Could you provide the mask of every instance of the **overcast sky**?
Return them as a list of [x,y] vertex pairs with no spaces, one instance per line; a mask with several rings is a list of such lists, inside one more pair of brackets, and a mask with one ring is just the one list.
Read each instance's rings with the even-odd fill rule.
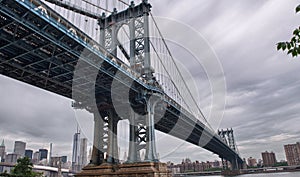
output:
[[[295,14],[294,10],[299,1],[293,0],[246,0],[242,1],[226,0],[186,0],[182,1],[168,0],[163,1],[151,0],[153,15],[170,18],[186,24],[197,30],[207,41],[214,50],[222,65],[226,82],[226,107],[224,116],[221,123],[220,128],[233,128],[235,136],[241,156],[246,158],[250,157],[261,158],[261,152],[268,150],[275,152],[278,160],[285,159],[283,144],[299,142],[300,134],[300,101],[300,59],[293,59],[282,52],[276,51],[276,42],[290,39],[293,29],[298,26],[300,16]],[[18,140],[27,142],[27,148],[36,150],[40,148],[48,148],[51,141],[53,145],[54,154],[71,156],[72,144],[72,137],[76,130],[76,122],[79,122],[83,133],[89,140],[89,146],[92,142],[92,116],[83,111],[74,111],[71,106],[71,100],[5,77],[0,75],[0,139],[5,139],[8,153],[13,151],[13,141]],[[184,157],[189,157],[193,160],[205,161],[219,159],[215,155],[200,148],[164,134],[157,132],[158,150],[163,161],[180,162]],[[125,123],[120,125],[121,139],[126,137]],[[210,95],[200,94],[202,100],[209,100]],[[124,145],[126,140],[120,140],[120,144]],[[121,146],[122,150],[126,150],[127,146]],[[208,106],[201,103],[202,108]],[[200,84],[199,88],[205,88]],[[180,56],[180,52],[175,52]]]

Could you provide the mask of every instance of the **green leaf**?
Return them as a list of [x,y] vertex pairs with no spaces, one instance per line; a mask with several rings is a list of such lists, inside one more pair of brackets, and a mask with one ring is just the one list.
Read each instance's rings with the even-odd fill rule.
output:
[[297,48],[296,49],[298,54],[300,54],[300,47],[299,47]]
[[291,49],[292,45],[291,47],[291,43],[287,43],[287,48],[288,50]]
[[277,50],[280,50],[282,47],[281,41],[280,43],[277,43]]
[[295,57],[296,57],[298,53],[297,52],[295,49],[292,51],[292,56]]
[[297,14],[300,10],[300,3],[296,8],[296,12]]
[[299,35],[299,29],[295,29],[293,32],[294,35]]
[[282,50],[284,51],[285,50],[287,46],[286,43],[282,43]]
[[292,37],[291,42],[294,43],[296,42],[296,37],[294,37],[296,36]]

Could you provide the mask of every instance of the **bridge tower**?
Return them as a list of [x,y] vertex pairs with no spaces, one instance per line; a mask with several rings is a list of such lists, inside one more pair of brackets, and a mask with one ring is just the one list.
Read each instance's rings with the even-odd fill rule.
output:
[[[117,126],[120,118],[113,105],[108,109],[104,110],[100,110],[96,108],[92,110],[94,114],[94,138],[92,156],[89,166],[84,169],[84,171],[76,176],[87,176],[92,175],[91,172],[98,175],[105,173],[109,170],[112,172],[119,173],[117,169],[129,171],[132,166],[136,169],[141,166],[141,170],[152,171],[157,168],[153,174],[160,174],[167,177],[169,175],[165,164],[160,163],[157,156],[154,123],[155,107],[161,102],[161,96],[157,94],[148,92],[147,90],[140,90],[140,93],[135,95],[132,103],[129,99],[130,104],[134,107],[141,107],[137,110],[144,113],[136,113],[136,108],[129,111],[128,118],[130,123],[129,132],[129,147],[128,158],[125,164],[121,165],[118,160],[119,154],[118,155]],[[99,17],[98,22],[100,29],[100,36],[99,43],[111,54],[117,58],[118,53],[117,50],[120,50],[130,63],[130,68],[136,72],[144,81],[150,84],[154,83],[153,78],[153,69],[151,68],[150,57],[149,22],[149,14],[151,10],[151,6],[147,0],[143,0],[139,5],[135,5],[132,1],[127,9],[120,12],[115,8],[112,13],[108,16],[104,13]],[[129,26],[129,54],[122,45],[117,36],[119,31],[123,25]],[[145,153],[144,161],[141,161],[140,152],[143,148]],[[95,171],[94,167],[100,167]],[[134,176],[138,175],[133,173]]]
[[[231,129],[227,129],[223,130],[224,129],[218,130],[218,134],[223,141],[234,151],[238,153],[237,147],[235,141],[233,131],[232,127]],[[237,161],[238,156],[237,158],[236,156],[235,160],[230,161],[231,167],[234,170],[239,169],[241,168],[239,163]],[[221,157],[223,169],[226,170],[229,168],[228,161],[223,157]]]
[[[113,176],[117,174],[120,175],[124,173],[128,175],[139,176],[146,175],[154,176],[158,175],[169,176],[168,171],[165,164],[159,163],[156,150],[154,124],[154,116],[155,106],[160,102],[160,95],[150,93],[146,90],[141,90],[139,94],[135,95],[132,102],[128,100],[133,107],[138,107],[143,114],[136,113],[134,109],[129,110],[128,119],[130,123],[129,132],[129,147],[128,158],[125,164],[119,164],[118,158],[117,125],[120,118],[113,105],[111,109],[104,111],[94,110],[94,142],[91,161],[90,165],[84,169],[78,176],[100,175],[104,174]],[[116,9],[107,17],[104,12],[101,17],[97,20],[100,27],[100,43],[108,52],[117,57],[118,48],[128,60],[130,64],[130,68],[136,72],[142,78],[147,82],[151,84],[153,80],[153,71],[150,66],[150,51],[149,28],[149,14],[152,6],[145,0],[137,6],[132,2],[126,10],[119,12]],[[129,55],[117,37],[119,31],[123,25],[129,26]],[[146,152],[144,162],[141,161],[140,152],[143,148]],[[143,174],[139,174],[143,171],[147,171]],[[94,169],[95,165],[97,170]]]
[[[117,50],[120,49],[121,51],[129,61],[131,69],[139,73],[141,77],[150,82],[152,78],[152,72],[150,68],[150,56],[149,27],[149,13],[151,9],[151,5],[145,0],[143,0],[142,3],[136,6],[132,1],[130,5],[126,10],[119,12],[118,13],[116,7],[108,17],[103,13],[101,17],[97,20],[100,27],[100,43],[108,52],[117,57]],[[130,125],[130,141],[128,157],[128,162],[136,162],[140,161],[139,152],[142,148],[146,148],[146,154],[145,159],[148,161],[157,161],[156,149],[154,133],[153,118],[153,104],[145,96],[148,118],[146,115],[146,120],[140,121],[138,116],[132,112],[129,117]],[[119,119],[117,115],[112,113],[115,111],[109,111],[111,112],[106,123],[111,131],[109,131],[115,135],[108,135],[107,148],[107,157],[106,162],[111,163],[118,163],[118,160],[114,157],[119,157],[117,150],[118,149],[117,142],[117,124]],[[117,37],[119,31],[123,25],[127,25],[129,28],[130,46],[130,50],[128,54]],[[94,147],[91,164],[99,165],[104,162],[104,152],[98,152],[99,146],[103,148],[103,145],[95,145]],[[99,117],[95,116],[95,144],[100,144],[99,139],[103,138],[103,132],[98,130],[106,128],[102,125],[97,125]],[[146,145],[140,145],[143,141]]]

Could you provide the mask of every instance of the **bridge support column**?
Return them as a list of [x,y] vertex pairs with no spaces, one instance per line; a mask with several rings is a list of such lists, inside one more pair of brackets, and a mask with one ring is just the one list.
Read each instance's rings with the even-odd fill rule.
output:
[[157,162],[159,161],[157,155],[156,148],[156,144],[154,122],[154,109],[156,105],[157,101],[153,102],[150,100],[148,100],[147,107],[146,125],[147,126],[146,135],[147,139],[146,146],[146,150],[145,161]]
[[128,157],[127,161],[128,163],[137,162],[141,161],[138,146],[137,148],[138,143],[137,130],[138,129],[136,125],[136,119],[135,114],[132,110],[129,120],[130,121],[129,140],[129,150]]
[[108,130],[109,128],[108,137],[108,153],[107,162],[110,163],[115,164],[119,162],[118,159],[119,159],[118,150],[117,134],[117,130],[118,118],[116,114],[113,110],[110,110],[109,112],[108,119],[109,117],[108,124]]
[[228,161],[226,159],[222,158],[221,160],[222,162],[222,166],[223,170],[227,170],[228,168]]
[[103,141],[103,137],[104,131],[103,133],[104,123],[99,113],[97,112],[98,113],[94,113],[94,136],[93,143],[92,156],[90,160],[90,163],[93,165],[98,165],[102,163],[103,163],[104,159],[104,151],[103,147],[104,147]]
[[231,169],[234,170],[238,170],[238,168],[239,170],[238,165],[234,159],[231,163],[230,161],[231,165]]
[[242,165],[238,163],[237,157],[229,163],[231,163],[231,166],[232,170],[238,170],[242,168],[241,166]]

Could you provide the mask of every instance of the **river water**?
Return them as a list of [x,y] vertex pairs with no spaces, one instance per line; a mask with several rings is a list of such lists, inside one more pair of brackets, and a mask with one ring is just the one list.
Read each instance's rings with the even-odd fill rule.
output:
[[[239,177],[300,177],[300,172],[284,172],[280,173],[276,173],[260,174],[251,174],[239,175]],[[209,176],[212,177],[225,177],[223,176]],[[196,177],[203,177],[201,176],[193,176]],[[190,175],[189,177],[191,177]]]

